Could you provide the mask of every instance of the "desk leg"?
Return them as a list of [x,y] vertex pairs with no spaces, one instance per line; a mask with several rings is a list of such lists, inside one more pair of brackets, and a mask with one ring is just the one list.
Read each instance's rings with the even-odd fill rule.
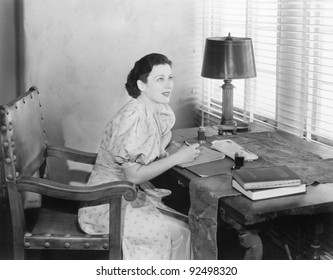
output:
[[261,260],[263,255],[263,245],[261,239],[258,234],[258,232],[254,230],[250,231],[245,228],[241,225],[232,219],[227,219],[229,220],[224,220],[235,229],[238,235],[239,244],[245,249],[245,253],[243,259],[246,260]]
[[262,242],[258,234],[257,233],[253,233],[248,231],[249,232],[244,232],[239,234],[239,237],[240,243],[246,250],[244,257],[245,260],[258,260],[262,259],[263,253],[263,247]]
[[312,225],[312,238],[310,246],[311,248],[311,252],[310,259],[317,260],[319,260],[320,259],[321,249],[319,237],[323,232],[323,224],[320,222],[314,222]]

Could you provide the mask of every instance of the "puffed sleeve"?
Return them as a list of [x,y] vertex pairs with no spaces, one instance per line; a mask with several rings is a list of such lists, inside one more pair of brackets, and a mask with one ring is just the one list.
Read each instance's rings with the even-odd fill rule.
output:
[[112,140],[108,149],[112,154],[116,163],[120,165],[124,168],[132,166],[139,163],[145,165],[156,159],[159,155],[160,140],[157,133],[156,128],[153,124],[151,118],[147,118],[144,113],[137,111],[133,111],[123,114],[120,118],[114,119],[111,130],[112,132]]
[[158,117],[162,133],[162,137],[163,136],[170,132],[175,123],[175,115],[173,111],[168,104],[161,104],[160,103],[159,108],[160,114],[159,112]]

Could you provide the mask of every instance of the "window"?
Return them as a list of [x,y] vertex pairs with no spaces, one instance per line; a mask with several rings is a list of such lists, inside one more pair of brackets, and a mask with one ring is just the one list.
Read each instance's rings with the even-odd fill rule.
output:
[[[256,62],[257,77],[245,80],[233,80],[234,87],[234,112],[235,118],[251,121],[255,120],[264,122],[278,128],[285,130],[312,141],[316,141],[333,146],[333,16],[333,0],[235,0],[231,1],[221,0],[204,0],[197,2],[196,33],[196,49],[198,61],[197,66],[201,69],[205,41],[206,37],[218,36],[225,37],[230,32],[231,36],[252,38]],[[220,122],[222,97],[221,88],[223,81],[200,78],[200,72],[196,88],[200,96],[199,107],[204,109],[204,120],[210,124]]]

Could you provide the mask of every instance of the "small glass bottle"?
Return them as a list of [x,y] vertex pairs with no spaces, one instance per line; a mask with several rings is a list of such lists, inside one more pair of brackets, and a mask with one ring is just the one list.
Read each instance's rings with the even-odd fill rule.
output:
[[201,144],[206,142],[205,129],[203,126],[200,126],[198,130],[198,142]]

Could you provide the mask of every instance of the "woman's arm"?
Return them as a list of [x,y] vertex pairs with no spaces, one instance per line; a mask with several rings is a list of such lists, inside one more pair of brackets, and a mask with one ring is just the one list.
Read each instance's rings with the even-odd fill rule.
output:
[[177,152],[169,156],[156,161],[152,162],[147,165],[136,164],[136,165],[123,169],[125,176],[127,180],[133,183],[138,184],[148,181],[154,178],[176,165],[183,163],[191,162],[199,155],[200,151],[198,148],[200,144],[192,144],[194,145],[187,146],[183,145]]

